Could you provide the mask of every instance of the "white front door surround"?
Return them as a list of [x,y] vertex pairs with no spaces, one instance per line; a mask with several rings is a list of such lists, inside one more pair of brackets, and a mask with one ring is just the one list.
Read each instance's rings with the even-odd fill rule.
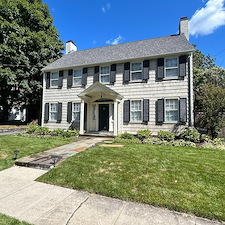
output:
[[[98,131],[104,129],[109,130],[107,131],[112,132],[115,137],[118,133],[118,126],[119,122],[118,119],[119,109],[118,105],[122,99],[122,96],[111,89],[100,83],[96,82],[77,96],[81,98],[81,105],[80,128],[80,134],[84,134],[84,132]],[[86,130],[84,130],[84,103],[88,104],[87,105],[87,113]],[[105,110],[108,112],[102,112],[98,110]],[[101,124],[105,123],[105,125]]]

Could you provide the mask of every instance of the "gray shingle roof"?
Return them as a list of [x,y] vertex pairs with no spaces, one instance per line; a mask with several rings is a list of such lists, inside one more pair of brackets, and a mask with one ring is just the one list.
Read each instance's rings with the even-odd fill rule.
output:
[[49,71],[55,69],[60,69],[76,67],[81,66],[88,66],[106,63],[113,62],[119,62],[126,61],[139,58],[158,57],[175,53],[181,53],[190,52],[194,50],[193,46],[190,44],[183,34],[181,35],[174,35],[156,38],[119,44],[96,48],[77,51],[68,54],[55,61],[42,69],[44,71]]

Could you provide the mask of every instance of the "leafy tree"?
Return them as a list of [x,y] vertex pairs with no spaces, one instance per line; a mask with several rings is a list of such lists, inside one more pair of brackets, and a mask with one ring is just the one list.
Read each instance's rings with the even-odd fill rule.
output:
[[0,3],[0,105],[3,109],[4,121],[7,121],[8,111],[14,106],[18,106],[37,105],[38,107],[41,99],[42,79],[41,68],[51,62],[55,60],[61,56],[61,51],[64,47],[60,39],[56,29],[52,24],[53,20],[49,12],[47,5],[43,4],[41,0],[1,0]]
[[198,125],[202,126],[208,129],[210,133],[213,138],[217,136],[220,129],[224,124],[225,100],[225,70],[222,68],[215,65],[215,59],[212,59],[210,55],[205,56],[201,51],[197,50],[194,53],[193,62],[194,60],[193,66],[194,65],[193,69],[194,79],[194,88],[195,100],[194,104],[195,108],[195,113],[197,114],[201,112],[201,117]]
[[203,110],[204,114],[202,114],[202,119],[200,120],[200,124],[205,127],[208,128],[212,137],[213,138],[217,137],[218,134],[221,128],[224,126],[225,122],[224,118],[225,106],[225,89],[215,84],[212,84],[208,83],[202,88],[201,93],[198,97],[199,102],[201,102],[202,112]]

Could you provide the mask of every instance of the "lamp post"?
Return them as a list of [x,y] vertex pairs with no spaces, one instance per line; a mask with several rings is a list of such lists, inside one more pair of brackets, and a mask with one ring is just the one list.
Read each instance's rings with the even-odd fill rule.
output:
[[14,150],[14,160],[16,160],[20,151],[18,150]]

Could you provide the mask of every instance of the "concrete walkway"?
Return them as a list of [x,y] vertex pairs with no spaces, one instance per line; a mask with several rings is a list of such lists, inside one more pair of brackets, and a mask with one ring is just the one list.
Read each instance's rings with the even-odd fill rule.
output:
[[39,225],[105,225],[127,225],[218,225],[223,223],[216,222],[179,213],[160,208],[153,207],[148,205],[133,203],[89,193],[56,186],[34,181],[37,178],[48,171],[16,166],[0,171],[0,213],[2,213],[16,218],[20,220],[24,220],[32,224]]

